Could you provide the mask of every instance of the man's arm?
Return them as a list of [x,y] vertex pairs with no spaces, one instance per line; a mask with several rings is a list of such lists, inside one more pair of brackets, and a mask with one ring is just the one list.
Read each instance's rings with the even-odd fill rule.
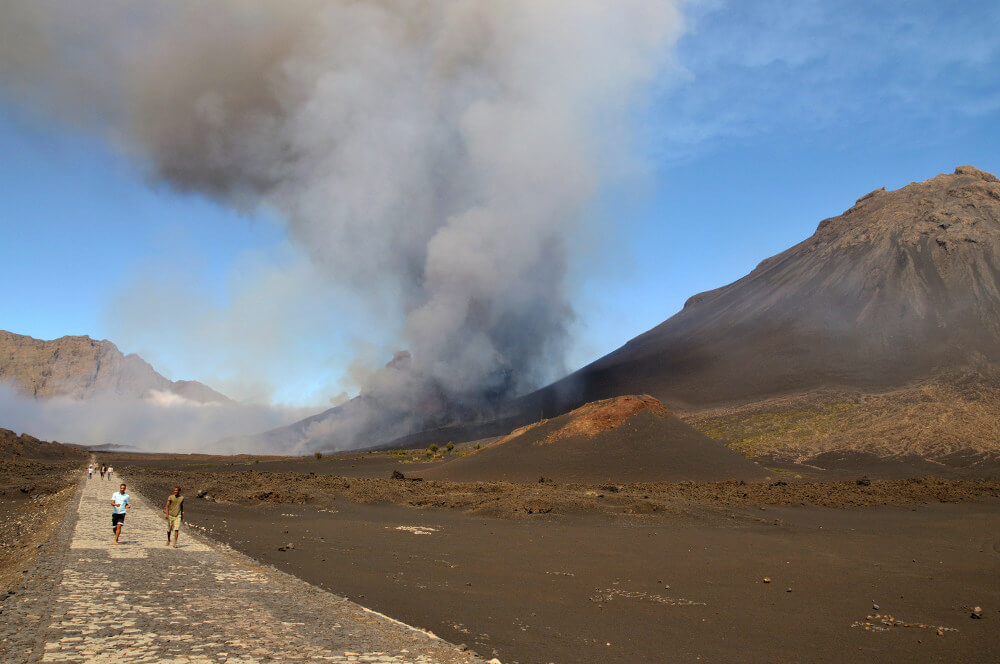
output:
[[169,518],[169,509],[171,501],[169,496],[168,498],[165,505],[165,516]]

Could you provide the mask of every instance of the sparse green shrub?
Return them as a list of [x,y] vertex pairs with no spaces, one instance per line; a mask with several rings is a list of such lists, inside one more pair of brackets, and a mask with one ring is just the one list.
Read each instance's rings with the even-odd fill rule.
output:
[[321,451],[316,451],[315,453],[314,451],[314,456],[317,460],[322,459],[322,458],[323,455]]
[[438,451],[439,447],[437,444],[432,444],[427,447],[429,448],[427,448],[430,452],[435,453]]
[[449,452],[453,451],[455,446],[454,446],[453,442],[448,442],[446,446],[446,450]]
[[481,445],[480,443],[476,443],[474,447],[474,449],[478,450],[481,449]]
[[425,452],[425,456],[428,458],[432,458],[434,456],[434,452],[428,448]]

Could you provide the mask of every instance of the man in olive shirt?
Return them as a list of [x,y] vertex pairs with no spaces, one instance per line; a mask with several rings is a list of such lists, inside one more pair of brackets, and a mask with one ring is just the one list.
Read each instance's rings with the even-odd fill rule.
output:
[[173,547],[177,548],[178,544],[179,528],[183,515],[183,502],[184,498],[181,494],[181,487],[175,486],[172,493],[168,498],[165,507],[165,512],[167,523],[167,546],[170,546],[170,541],[171,531],[173,534]]

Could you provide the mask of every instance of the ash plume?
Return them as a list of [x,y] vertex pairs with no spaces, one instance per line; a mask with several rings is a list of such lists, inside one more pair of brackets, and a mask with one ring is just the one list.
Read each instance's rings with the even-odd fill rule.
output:
[[447,417],[521,393],[560,373],[572,310],[566,278],[571,235],[602,184],[628,156],[628,119],[646,84],[662,72],[681,27],[678,2],[653,0],[460,2],[425,0],[403,4],[380,0],[275,2],[260,0],[67,3],[0,1],[0,86],[22,106],[108,137],[147,168],[151,176],[180,190],[200,192],[241,209],[275,211],[286,221],[290,235],[332,280],[363,298],[398,311],[400,343],[410,350],[406,360],[369,373],[361,388],[365,403]]

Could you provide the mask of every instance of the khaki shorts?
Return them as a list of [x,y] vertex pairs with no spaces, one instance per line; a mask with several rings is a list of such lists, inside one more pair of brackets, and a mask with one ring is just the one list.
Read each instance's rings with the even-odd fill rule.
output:
[[177,516],[173,517],[168,515],[167,519],[168,531],[178,531],[180,527],[181,521],[181,516]]

